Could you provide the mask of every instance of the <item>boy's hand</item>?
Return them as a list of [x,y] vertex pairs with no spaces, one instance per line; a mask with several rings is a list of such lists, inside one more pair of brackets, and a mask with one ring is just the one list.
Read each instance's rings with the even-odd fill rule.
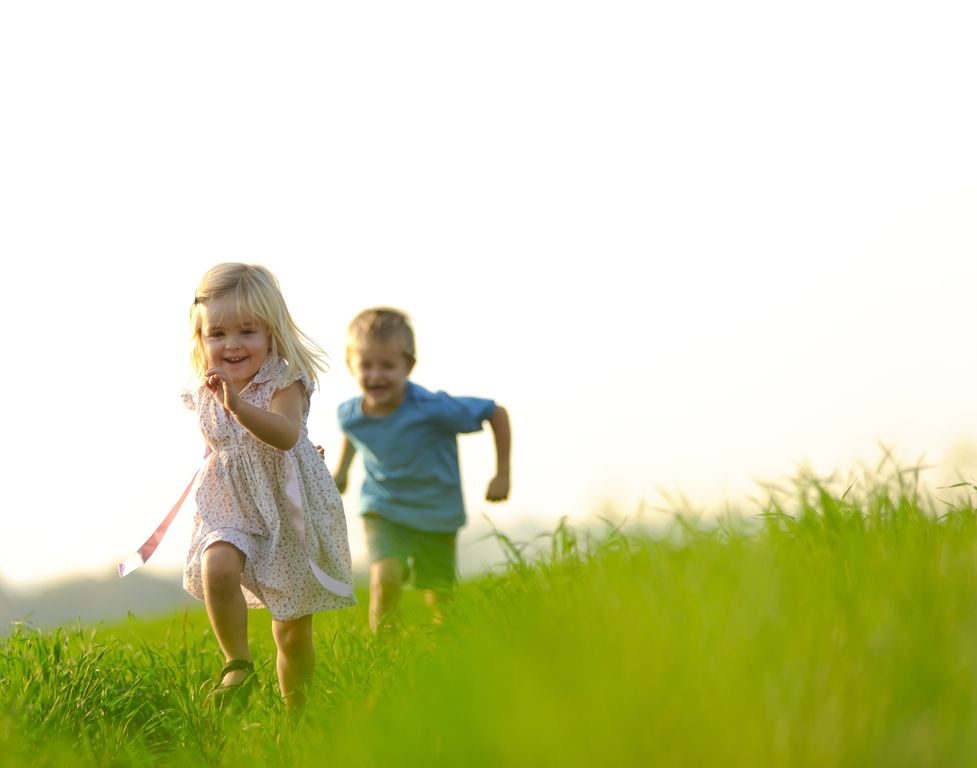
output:
[[315,449],[323,460],[325,460],[325,454],[324,447],[320,445],[315,445]]
[[508,496],[510,483],[508,476],[496,475],[490,482],[486,494],[486,499],[491,502],[497,502],[506,500]]

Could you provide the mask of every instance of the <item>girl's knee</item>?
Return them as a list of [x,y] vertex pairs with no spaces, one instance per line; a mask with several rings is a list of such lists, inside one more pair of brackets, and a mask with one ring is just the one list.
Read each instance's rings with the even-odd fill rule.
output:
[[228,586],[239,586],[245,560],[243,553],[231,544],[224,542],[215,542],[202,553],[201,560],[201,567],[202,577],[205,583],[213,587]]
[[273,622],[273,635],[279,651],[287,655],[304,654],[310,653],[313,649],[312,616],[308,615],[294,620]]

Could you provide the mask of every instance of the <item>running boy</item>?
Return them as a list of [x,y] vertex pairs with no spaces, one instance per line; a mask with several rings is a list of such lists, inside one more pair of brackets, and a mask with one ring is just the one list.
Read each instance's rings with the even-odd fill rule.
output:
[[431,607],[435,623],[442,622],[441,606],[456,582],[456,535],[466,520],[460,478],[456,434],[480,431],[486,419],[492,427],[497,458],[496,474],[489,484],[486,499],[493,502],[506,500],[510,486],[510,427],[507,412],[493,400],[433,393],[408,379],[415,362],[414,335],[407,316],[396,309],[374,308],[359,313],[348,327],[346,362],[363,394],[340,404],[337,417],[343,434],[339,462],[333,477],[341,493],[345,492],[349,468],[357,450],[363,455],[365,471],[360,503],[370,560],[370,627],[375,634],[395,625],[402,586],[412,567],[415,586],[424,591],[425,602]]

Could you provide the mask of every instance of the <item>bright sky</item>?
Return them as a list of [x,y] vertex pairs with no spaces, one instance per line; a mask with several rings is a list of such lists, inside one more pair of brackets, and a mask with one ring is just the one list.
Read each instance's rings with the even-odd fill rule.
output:
[[[431,389],[495,398],[510,411],[514,436],[513,496],[501,507],[480,500],[493,469],[490,431],[460,440],[470,518],[487,512],[503,530],[529,520],[541,524],[663,504],[663,491],[707,508],[754,493],[757,480],[780,480],[806,461],[825,472],[879,459],[881,440],[909,463],[922,457],[947,469],[977,438],[973,296],[977,279],[976,17],[965,2],[579,2],[407,3],[37,2],[0,5],[0,249],[6,274],[2,318],[10,347],[3,366],[5,511],[0,536],[0,584],[45,582],[71,572],[104,574],[142,543],[179,495],[200,460],[202,441],[178,394],[187,381],[187,311],[198,279],[214,262],[262,262],[276,273],[298,324],[330,350],[334,364],[313,401],[310,434],[336,456],[335,406],[356,391],[342,358],[348,319],[365,306],[390,303],[411,313],[419,339],[415,380]],[[147,568],[174,570],[185,557],[190,521],[184,514]],[[354,555],[363,553],[354,493],[347,498]]]

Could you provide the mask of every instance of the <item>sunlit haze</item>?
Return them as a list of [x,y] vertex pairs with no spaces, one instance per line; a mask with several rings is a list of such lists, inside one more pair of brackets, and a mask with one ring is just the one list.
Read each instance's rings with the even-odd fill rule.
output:
[[[973,12],[963,2],[539,2],[490,3],[7,3],[0,10],[0,246],[4,271],[4,512],[0,538],[0,585],[30,585],[73,573],[106,574],[143,542],[180,494],[202,458],[203,440],[179,397],[189,378],[187,311],[201,273],[221,260],[263,263],[276,274],[297,324],[329,350],[333,365],[313,399],[309,430],[333,467],[339,446],[335,407],[357,391],[344,363],[344,329],[356,311],[379,303],[403,308],[413,318],[419,351],[413,379],[427,388],[497,399],[510,412],[513,434],[512,495],[502,506],[481,498],[494,469],[490,430],[459,440],[469,518],[505,529],[605,516],[654,515],[683,495],[703,511],[746,502],[760,480],[776,480],[807,464],[824,473],[880,459],[880,442],[906,462],[928,461],[935,485],[977,470],[973,291],[977,283],[977,109],[972,93],[977,63]],[[181,567],[189,537],[189,513],[181,516],[146,569],[165,574]],[[345,498],[354,558],[364,555],[355,492]]]

